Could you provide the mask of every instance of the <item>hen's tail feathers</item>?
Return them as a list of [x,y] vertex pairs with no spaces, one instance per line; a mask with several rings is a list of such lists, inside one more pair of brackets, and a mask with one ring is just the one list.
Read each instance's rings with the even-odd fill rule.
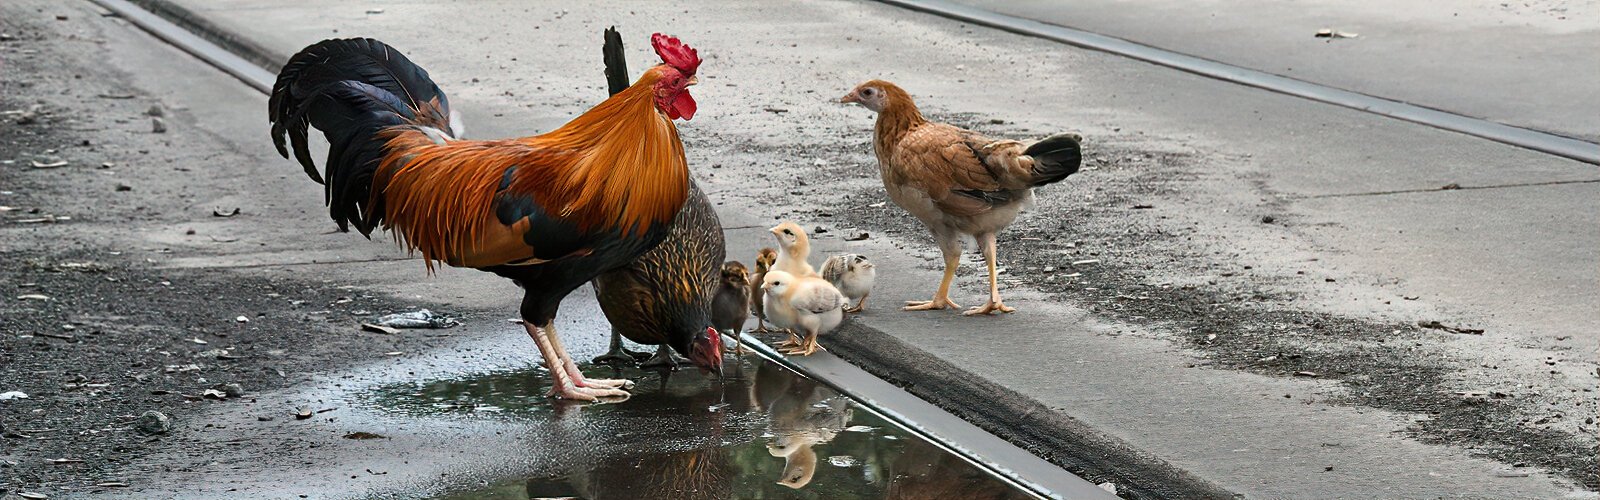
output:
[[605,74],[608,84],[610,94],[614,95],[628,88],[632,84],[629,80],[625,54],[622,39],[615,27],[610,27],[604,31],[603,59],[605,67]]
[[1025,155],[1031,156],[1034,160],[1032,185],[1036,187],[1057,182],[1078,171],[1081,164],[1081,136],[1069,133],[1051,136],[1031,145],[1024,151]]
[[[345,232],[351,224],[367,236],[382,219],[382,212],[381,199],[371,197],[371,181],[383,155],[387,136],[379,136],[386,128],[403,125],[430,127],[442,134],[453,134],[452,115],[445,95],[423,70],[393,48],[377,40],[355,38],[317,42],[298,53],[281,70],[269,100],[269,116],[274,144],[281,156],[289,157],[286,139],[310,178],[326,185],[326,200],[332,217]],[[308,126],[322,131],[330,144],[324,174],[320,176],[308,148]]]

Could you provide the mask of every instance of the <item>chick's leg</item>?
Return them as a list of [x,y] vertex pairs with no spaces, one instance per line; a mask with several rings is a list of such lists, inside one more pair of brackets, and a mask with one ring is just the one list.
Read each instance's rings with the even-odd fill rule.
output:
[[598,396],[627,396],[628,394],[620,389],[630,388],[634,385],[632,381],[624,379],[590,379],[585,377],[565,350],[554,327],[553,323],[545,327],[548,332],[549,342],[556,351],[562,362],[559,368],[551,367],[552,373],[558,369],[563,370],[571,380],[573,385],[581,389],[590,389]]
[[959,233],[949,235],[937,235],[940,239],[940,249],[944,257],[945,271],[937,291],[932,300],[926,301],[907,301],[903,310],[912,311],[952,309],[961,307],[949,298],[949,291],[958,266],[961,252],[961,243]]
[[1014,312],[1015,309],[1004,305],[998,292],[997,269],[997,238],[994,233],[977,236],[978,241],[983,251],[989,275],[990,296],[988,303],[982,306],[972,308],[962,313],[966,315],[987,315],[995,312],[1008,313]]
[[844,312],[851,313],[858,313],[864,311],[866,305],[867,299],[870,295],[870,291],[866,294],[864,294],[857,304],[853,307],[844,309]]

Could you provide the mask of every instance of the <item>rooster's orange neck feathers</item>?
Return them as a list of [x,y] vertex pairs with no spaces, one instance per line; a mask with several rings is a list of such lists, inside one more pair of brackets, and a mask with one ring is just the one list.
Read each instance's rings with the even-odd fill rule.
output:
[[521,237],[497,219],[494,210],[496,194],[508,168],[515,168],[507,193],[531,197],[549,216],[571,222],[585,232],[612,229],[626,236],[638,235],[653,225],[671,223],[688,196],[689,177],[685,155],[674,124],[656,105],[652,88],[661,75],[653,68],[634,84],[557,129],[539,136],[497,141],[450,141],[440,145],[413,129],[396,129],[388,139],[386,156],[375,175],[373,197],[384,197],[385,223],[409,249],[420,251],[428,262],[442,261],[455,265],[472,265],[469,256],[494,249],[495,242],[510,237],[517,238],[500,244],[518,243]]

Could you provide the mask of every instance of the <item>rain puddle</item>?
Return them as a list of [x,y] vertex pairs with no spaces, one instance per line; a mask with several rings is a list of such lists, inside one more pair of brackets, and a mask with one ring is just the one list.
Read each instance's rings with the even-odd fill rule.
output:
[[[773,363],[751,356],[734,366],[730,358],[727,377],[720,383],[689,370],[662,376],[654,372],[627,371],[639,384],[626,402],[586,406],[543,399],[547,377],[532,371],[501,372],[454,379],[383,387],[366,395],[367,402],[381,411],[414,417],[527,423],[528,460],[470,486],[455,488],[438,499],[536,499],[540,498],[629,499],[899,498],[916,499],[1018,499],[1035,497],[887,421],[834,390]],[[592,367],[587,371],[595,376],[616,377],[609,369]]]

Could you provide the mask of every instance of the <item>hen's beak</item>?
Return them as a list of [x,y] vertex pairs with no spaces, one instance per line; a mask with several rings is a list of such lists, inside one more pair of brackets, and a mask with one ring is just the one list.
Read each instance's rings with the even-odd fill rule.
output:
[[855,93],[853,92],[840,98],[838,102],[842,104],[858,103],[860,102]]
[[688,80],[686,84],[686,86],[693,86],[698,84],[698,77],[696,76],[691,76]]

